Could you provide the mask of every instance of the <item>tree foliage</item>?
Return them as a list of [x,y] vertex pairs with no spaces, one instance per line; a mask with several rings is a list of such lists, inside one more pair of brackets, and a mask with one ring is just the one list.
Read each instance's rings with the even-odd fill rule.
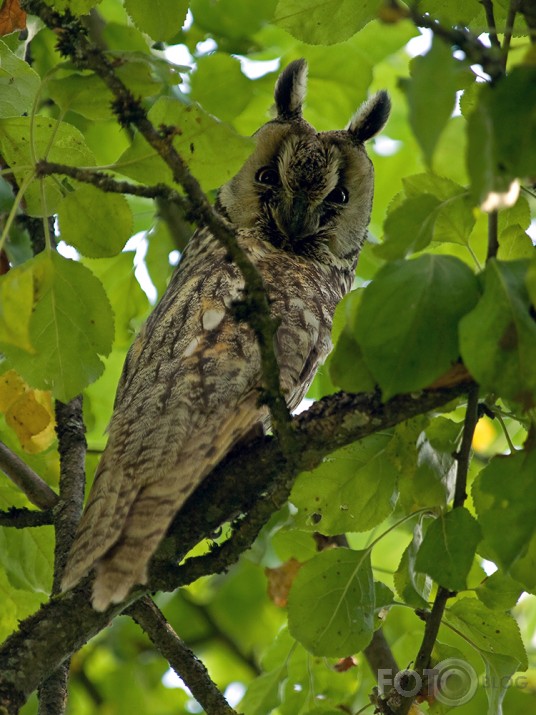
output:
[[[67,713],[241,713],[248,715],[332,715],[374,707],[389,715],[422,711],[518,715],[530,711],[536,692],[534,649],[536,576],[535,418],[536,392],[536,259],[533,247],[536,163],[536,17],[531,0],[311,1],[305,0],[4,0],[0,9],[0,469],[0,636],[0,713],[62,713],[67,659],[72,658]],[[86,470],[89,483],[103,447],[115,389],[128,346],[165,286],[194,226],[208,224],[237,260],[236,245],[207,202],[249,155],[252,133],[268,119],[277,68],[303,55],[310,65],[306,118],[320,130],[342,127],[371,91],[388,88],[394,108],[385,132],[370,149],[377,177],[369,240],[360,257],[354,289],[336,310],[333,333],[335,348],[311,388],[312,409],[287,424],[278,399],[277,374],[264,374],[275,432],[224,462],[179,515],[151,570],[150,584],[102,617],[87,605],[87,582],[72,593],[53,596],[80,510]],[[261,339],[263,301],[257,303]]]

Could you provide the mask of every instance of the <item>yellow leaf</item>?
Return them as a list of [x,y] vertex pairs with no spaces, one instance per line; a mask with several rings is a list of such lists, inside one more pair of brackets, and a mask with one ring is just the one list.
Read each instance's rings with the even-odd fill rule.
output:
[[38,453],[48,448],[55,439],[55,425],[52,401],[50,392],[32,389],[19,377],[15,371],[11,370],[0,376],[0,411],[5,413],[6,423],[16,434],[23,449],[29,453]]

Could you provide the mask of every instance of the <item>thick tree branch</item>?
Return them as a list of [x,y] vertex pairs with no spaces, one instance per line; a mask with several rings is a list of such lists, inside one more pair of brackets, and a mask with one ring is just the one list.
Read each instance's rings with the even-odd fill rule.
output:
[[39,508],[45,510],[50,509],[58,503],[58,495],[19,457],[7,447],[4,443],[0,442],[0,468],[11,481],[26,495],[30,502]]
[[151,186],[142,185],[116,179],[109,174],[91,169],[80,168],[52,162],[42,159],[36,165],[36,178],[54,174],[64,175],[80,182],[91,184],[105,192],[127,194],[152,199],[161,198],[185,207],[186,203],[184,198],[174,190],[164,184],[158,184]]
[[208,715],[237,715],[236,711],[231,708],[216,685],[211,679],[207,670],[204,665],[186,645],[174,631],[154,602],[148,597],[143,597],[126,611],[148,636],[155,647],[166,659],[177,674],[184,682],[190,690],[192,694]]
[[[422,413],[441,407],[468,390],[466,382],[447,388],[424,391],[418,394],[399,396],[383,404],[378,393],[354,395],[342,393],[325,398],[294,419],[299,451],[292,466],[281,459],[276,440],[266,437],[251,445],[246,452],[233,454],[217,467],[188,502],[175,521],[171,539],[164,542],[160,558],[173,540],[180,546],[175,555],[179,558],[203,538],[207,537],[224,521],[241,512],[249,511],[260,495],[268,490],[280,471],[289,479],[302,471],[314,468],[333,450]],[[21,623],[20,629],[9,638],[0,649],[0,705],[11,715],[45,677],[70,655],[108,624],[113,617],[149,591],[143,588],[136,589],[124,603],[110,608],[104,613],[97,613],[91,608],[89,595],[91,578],[87,578],[77,589],[53,598],[35,614]],[[162,587],[171,590],[196,580],[199,576],[223,570],[238,558],[244,547],[242,540],[235,543],[232,536],[226,547],[226,561],[211,554],[187,561],[182,566],[169,569],[162,560],[154,559],[151,574],[151,588]],[[170,561],[174,554],[171,548],[166,558]]]
[[[73,541],[82,510],[85,482],[85,451],[86,447],[85,430],[82,413],[82,399],[80,395],[67,404],[56,401],[56,428],[60,458],[60,466],[59,503],[54,512],[55,538],[56,536],[52,595],[59,593],[61,579],[69,550]],[[39,688],[39,715],[61,715],[65,710],[67,699],[67,688],[70,663],[68,659],[42,682]]]

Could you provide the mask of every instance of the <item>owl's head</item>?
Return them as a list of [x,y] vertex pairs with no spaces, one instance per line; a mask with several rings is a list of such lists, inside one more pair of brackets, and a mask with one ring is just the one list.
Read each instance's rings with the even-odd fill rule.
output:
[[304,59],[290,63],[276,82],[275,97],[277,117],[260,128],[255,134],[256,148],[238,174],[219,191],[218,207],[237,228],[257,229],[260,235],[274,245],[290,252],[328,260],[334,256],[355,266],[358,252],[365,238],[371,210],[373,193],[373,168],[363,144],[378,133],[386,123],[390,109],[390,101],[386,91],[380,91],[362,105],[344,130],[317,132],[301,115],[306,88],[307,65]]

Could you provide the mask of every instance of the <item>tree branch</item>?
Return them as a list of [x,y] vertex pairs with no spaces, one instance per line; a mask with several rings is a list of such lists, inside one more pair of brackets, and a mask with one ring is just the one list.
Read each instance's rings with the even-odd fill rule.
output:
[[58,502],[58,495],[19,457],[7,447],[4,443],[0,442],[0,468],[11,481],[26,495],[30,502],[39,508],[45,510],[53,508]]
[[[56,428],[60,458],[60,466],[59,503],[54,512],[55,537],[56,535],[52,595],[59,593],[61,580],[69,551],[73,542],[83,505],[85,481],[85,451],[86,447],[85,430],[82,413],[82,399],[79,395],[67,404],[56,401]],[[60,715],[65,712],[70,662],[67,658],[49,677],[41,683],[38,692],[39,702],[38,715]]]
[[105,192],[127,194],[153,199],[161,198],[186,208],[185,198],[163,183],[150,186],[134,184],[130,182],[117,180],[107,173],[84,168],[80,168],[57,163],[42,159],[36,163],[36,178],[54,174],[64,175],[81,182],[90,184]]
[[506,69],[507,61],[510,48],[511,40],[513,33],[515,18],[520,6],[520,0],[510,0],[507,16],[502,49],[503,67],[503,73]]
[[207,670],[204,665],[186,645],[174,631],[154,602],[148,597],[143,597],[126,611],[148,636],[155,647],[169,663],[173,669],[188,687],[192,694],[208,715],[237,715],[236,711],[231,708],[216,685],[211,679]]
[[[219,526],[224,521],[243,511],[247,511],[269,487],[280,469],[286,470],[288,478],[318,465],[328,453],[351,442],[446,404],[467,390],[467,382],[447,388],[427,390],[417,394],[399,396],[383,404],[378,393],[354,395],[342,393],[325,398],[294,419],[296,436],[301,449],[291,471],[287,462],[282,463],[276,439],[265,437],[248,446],[247,452],[232,454],[216,468],[186,505],[174,522],[172,537],[180,546],[176,553],[177,559]],[[0,647],[0,708],[5,707],[7,715],[13,715],[39,683],[62,662],[108,624],[117,614],[146,593],[148,589],[140,588],[131,593],[125,603],[114,606],[104,613],[95,612],[90,605],[90,587],[92,578],[88,577],[74,590],[53,598],[36,613],[21,623],[20,628]],[[154,559],[151,574],[151,589],[157,585],[156,573],[164,587],[171,590],[196,580],[199,576],[225,569],[230,562],[238,560],[242,543],[235,547],[232,536],[227,547],[227,563],[223,563],[211,554],[187,561],[183,566],[167,569],[161,560]],[[165,580],[165,573],[172,575]]]
[[13,507],[5,511],[0,511],[0,526],[18,528],[37,527],[53,524],[53,514],[51,509],[44,511],[36,511],[24,508],[17,508]]
[[490,39],[491,44],[500,50],[500,43],[497,35],[497,31],[492,0],[479,0],[480,4],[483,5],[485,11],[488,28],[488,32]]
[[[478,411],[478,396],[479,390],[477,385],[472,385],[468,392],[468,398],[462,439],[459,451],[456,455],[457,463],[457,470],[453,508],[458,508],[462,507],[467,497],[466,488],[472,442],[475,428],[479,418]],[[429,667],[432,650],[436,641],[448,599],[455,594],[442,586],[439,586],[431,611],[425,618],[425,628],[422,642],[415,661],[415,671],[422,679],[425,669]],[[402,696],[399,707],[393,709],[395,715],[406,715],[409,711],[414,700],[414,696]]]
[[[462,27],[446,27],[437,20],[428,14],[421,14],[418,10],[418,5],[415,3],[408,5],[407,14],[416,26],[430,29],[434,35],[459,48],[472,63],[481,65],[486,73],[494,80],[503,74],[502,58],[495,47],[487,48],[473,33]],[[400,7],[401,13],[406,9],[401,6]]]

